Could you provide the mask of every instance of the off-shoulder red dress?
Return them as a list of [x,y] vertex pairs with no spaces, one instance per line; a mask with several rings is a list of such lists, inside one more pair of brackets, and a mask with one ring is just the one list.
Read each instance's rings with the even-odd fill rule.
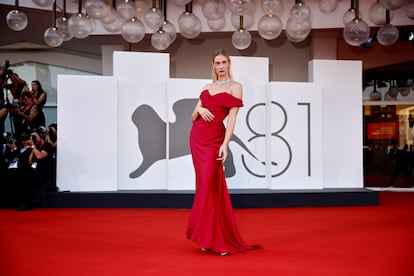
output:
[[190,147],[195,170],[196,182],[196,186],[194,200],[190,214],[187,229],[187,238],[192,240],[202,248],[206,248],[216,252],[226,252],[230,254],[238,253],[250,249],[254,249],[258,246],[253,246],[245,243],[240,236],[235,219],[224,173],[223,164],[221,160],[217,160],[219,148],[224,140],[226,130],[223,121],[227,116],[231,107],[243,107],[243,102],[229,93],[223,92],[217,94],[211,95],[208,90],[203,90],[200,95],[202,106],[210,110],[214,115],[214,120],[210,122],[205,121],[199,116],[193,123],[190,135]]

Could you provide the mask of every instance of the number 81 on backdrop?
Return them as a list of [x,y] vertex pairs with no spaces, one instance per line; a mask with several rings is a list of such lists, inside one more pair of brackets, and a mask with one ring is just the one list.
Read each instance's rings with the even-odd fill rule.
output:
[[[255,161],[247,154],[241,154],[242,165],[250,177],[266,178],[266,187],[273,189],[318,189],[323,188],[322,178],[323,158],[323,138],[322,90],[318,85],[311,83],[296,83],[272,82],[268,84],[266,103],[257,103],[247,107],[247,112],[245,118],[246,129],[249,134],[244,133],[244,140],[248,148],[259,148],[258,144],[265,144],[265,159],[266,169],[264,174],[262,170],[255,170]],[[265,133],[256,129],[252,115],[257,109],[266,111],[266,126]]]

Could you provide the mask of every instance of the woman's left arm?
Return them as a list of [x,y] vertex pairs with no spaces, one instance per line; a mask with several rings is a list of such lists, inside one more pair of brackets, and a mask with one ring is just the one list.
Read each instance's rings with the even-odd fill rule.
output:
[[[239,112],[239,107],[232,107],[229,111],[227,122],[225,137],[223,142],[219,149],[218,157],[217,160],[222,160],[223,162],[226,160],[227,156],[227,151],[228,145],[230,141],[234,131],[237,118],[238,110]],[[232,85],[232,95],[237,98],[242,99],[242,87],[239,83],[235,83],[234,88]]]
[[47,96],[46,92],[44,92],[39,96],[38,100],[35,96],[34,99],[35,104],[40,105],[38,106],[43,106],[46,102]]
[[26,120],[30,122],[34,121],[37,116],[38,116],[39,112],[39,107],[37,105],[33,105],[31,108],[30,113],[29,115],[25,115],[23,112],[21,115],[22,117],[26,119]]

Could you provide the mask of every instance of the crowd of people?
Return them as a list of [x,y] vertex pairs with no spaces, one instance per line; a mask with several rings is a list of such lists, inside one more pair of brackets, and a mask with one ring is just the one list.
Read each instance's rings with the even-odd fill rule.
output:
[[[0,169],[1,189],[0,208],[15,208],[19,211],[30,210],[35,207],[43,206],[46,192],[51,191],[56,191],[56,163],[57,123],[46,125],[46,118],[43,108],[47,99],[47,94],[38,80],[33,80],[29,85],[12,70],[7,68],[0,68],[1,85],[0,106],[0,130],[3,135],[0,139]],[[11,131],[6,132],[5,125],[9,117]]]

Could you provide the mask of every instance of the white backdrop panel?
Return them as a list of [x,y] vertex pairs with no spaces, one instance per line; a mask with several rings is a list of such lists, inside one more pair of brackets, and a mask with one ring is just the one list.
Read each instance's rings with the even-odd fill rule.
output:
[[362,121],[362,61],[314,60],[309,63],[309,79],[323,88],[323,111],[324,115],[323,128],[323,132],[324,150],[323,154],[324,166],[324,188],[344,188],[363,187],[363,158],[362,145],[363,137],[362,132],[363,128]]
[[[234,176],[227,178],[228,187],[232,189],[243,188],[265,188],[266,184],[266,178],[262,177],[266,171],[265,166],[259,161],[265,161],[265,139],[255,138],[257,132],[263,131],[266,127],[265,112],[263,106],[265,102],[265,87],[269,80],[269,59],[266,57],[253,57],[231,56],[232,68],[234,79],[242,84],[243,88],[243,99],[244,107],[240,108],[238,116],[233,138],[228,147],[232,150],[234,163],[235,172]],[[234,138],[239,138],[241,143],[237,144]],[[254,155],[254,159],[250,153]]]
[[322,174],[323,165],[322,160],[322,91],[319,85],[309,83],[271,82],[269,90],[270,123],[269,132],[269,140],[271,156],[271,161],[278,163],[271,166],[270,173],[272,177],[270,188],[275,189],[319,189],[323,187]]
[[159,81],[166,80],[169,78],[170,70],[170,57],[168,53],[133,52],[119,51],[115,51],[113,55],[113,76],[119,79],[150,81],[148,80]]
[[117,118],[118,114],[117,101],[117,79],[112,77],[88,76],[58,75],[58,103],[57,116],[59,129],[58,134],[59,145],[57,149],[57,185],[61,191],[113,191],[117,189]]
[[[250,81],[244,78],[243,85],[243,100],[244,106],[240,108],[233,137],[229,147],[233,155],[235,171],[235,175],[227,179],[228,186],[233,189],[240,188],[266,188],[266,167],[264,162],[266,161],[266,140],[265,136],[266,130],[266,84],[249,82]],[[254,68],[252,71],[256,71]]]
[[143,82],[139,82],[131,80],[119,80],[118,92],[119,98],[119,117],[118,121],[119,143],[118,148],[119,152],[118,165],[118,190],[149,189],[166,189],[167,183],[166,136],[166,124],[167,120],[166,109],[166,82],[150,80]]
[[253,83],[269,83],[269,58],[265,57],[251,57],[235,56],[231,56],[232,70],[234,79],[242,83],[246,81]]
[[169,146],[168,147],[169,152],[168,171],[168,190],[194,190],[195,186],[195,177],[193,165],[189,148],[189,131],[191,127],[191,115],[197,102],[202,89],[207,84],[212,80],[198,79],[170,79],[167,83],[168,113],[169,130],[168,135]]

